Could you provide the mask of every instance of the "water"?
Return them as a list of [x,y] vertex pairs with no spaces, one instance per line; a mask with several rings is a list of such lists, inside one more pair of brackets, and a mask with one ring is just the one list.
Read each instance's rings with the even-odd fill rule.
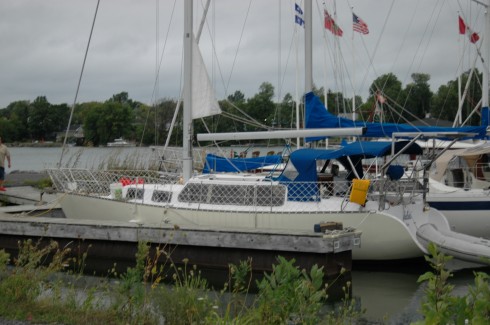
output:
[[[417,280],[420,275],[427,271],[425,267],[397,270],[384,266],[376,268],[371,267],[367,270],[362,268],[354,269],[352,273],[353,295],[358,302],[360,307],[367,310],[366,317],[373,322],[384,320],[391,324],[406,324],[414,321],[419,317],[417,313],[420,308],[421,300],[424,296],[423,286],[418,284]],[[111,159],[139,159],[142,164],[146,163],[154,156],[151,148],[74,148],[68,149],[64,156],[62,166],[74,166],[82,168],[97,168]],[[6,172],[19,171],[42,171],[47,168],[56,166],[60,158],[61,148],[45,148],[11,147],[12,167]],[[455,292],[459,294],[465,294],[469,284],[474,284],[474,277],[471,268],[455,272],[451,282],[456,285]],[[481,269],[489,274],[490,269]]]
[[[138,165],[144,166],[154,157],[152,149],[147,147],[106,148],[89,148],[71,147],[66,149],[65,154],[64,152],[61,167],[71,167],[95,169],[99,168],[108,162],[116,159],[119,161],[126,161],[130,160],[138,163]],[[49,168],[55,168],[59,162],[62,150],[61,148],[22,147],[10,147],[9,150],[11,154],[12,163],[12,167],[6,170],[7,173],[14,171],[35,171],[39,172]]]
[[[149,147],[96,147],[92,148],[70,147],[64,151],[61,167],[70,167],[94,169],[102,169],[107,163],[117,161],[121,163],[128,162],[130,166],[135,165],[142,169],[155,162],[158,158],[153,149]],[[11,154],[12,162],[12,168],[6,170],[7,173],[14,171],[42,171],[48,168],[55,168],[59,162],[62,150],[60,147],[56,148],[46,147],[10,147],[9,150]],[[237,154],[244,151],[248,153],[247,157],[251,157],[253,151],[259,151],[261,155],[265,155],[268,151],[273,150],[276,154],[280,154],[284,148],[279,146],[270,148],[262,147],[234,146],[230,148],[223,148],[223,153],[226,154],[234,152]]]

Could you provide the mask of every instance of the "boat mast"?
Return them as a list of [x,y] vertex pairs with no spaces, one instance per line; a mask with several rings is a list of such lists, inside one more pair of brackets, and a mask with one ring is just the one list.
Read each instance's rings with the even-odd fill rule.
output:
[[192,118],[191,114],[192,110],[192,68],[193,34],[193,0],[185,0],[184,9],[184,75],[183,126],[183,180],[186,181],[191,177],[193,168],[192,147],[191,139],[192,132]]
[[490,58],[490,11],[490,0],[487,0],[487,4],[481,4],[485,6],[485,31],[483,37],[483,43],[483,75],[482,104],[482,111],[481,109],[482,117],[482,125],[489,125],[489,85],[490,87],[489,80]]
[[312,61],[312,0],[306,0],[305,3],[305,20],[304,18],[305,24],[305,94],[313,90]]
[[[165,144],[164,143],[163,153],[166,151],[169,145],[171,138],[172,134],[181,105],[182,103],[183,91],[182,89],[177,103],[174,113],[170,126],[168,129],[168,133]],[[196,43],[199,44],[200,37],[203,29],[210,3],[211,0],[208,0],[205,6],[202,19],[196,36]]]
[[[305,28],[305,81],[305,91],[303,97],[304,98],[305,94],[311,92],[313,88],[312,63],[312,0],[305,0],[305,10],[304,14]],[[297,130],[299,130],[299,121],[297,121]],[[303,121],[305,121],[305,117],[303,114]],[[304,104],[307,101],[303,100]]]

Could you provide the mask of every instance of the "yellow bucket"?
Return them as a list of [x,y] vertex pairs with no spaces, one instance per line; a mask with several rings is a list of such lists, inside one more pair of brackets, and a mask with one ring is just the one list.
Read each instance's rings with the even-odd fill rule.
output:
[[357,179],[353,179],[352,182],[353,182],[349,200],[360,205],[365,205],[367,197],[367,193],[370,185],[370,180]]

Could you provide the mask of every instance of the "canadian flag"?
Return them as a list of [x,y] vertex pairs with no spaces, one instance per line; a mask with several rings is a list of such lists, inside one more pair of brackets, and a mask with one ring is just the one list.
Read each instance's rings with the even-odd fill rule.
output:
[[459,15],[459,33],[462,34],[467,34],[469,38],[471,43],[475,43],[480,39],[479,35],[475,32],[472,31],[470,27],[466,25],[463,19]]

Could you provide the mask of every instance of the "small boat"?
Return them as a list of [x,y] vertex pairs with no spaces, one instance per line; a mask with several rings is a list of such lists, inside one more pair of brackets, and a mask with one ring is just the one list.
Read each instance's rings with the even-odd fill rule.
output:
[[439,210],[447,217],[452,230],[469,235],[490,239],[490,171],[488,159],[490,158],[490,144],[481,144],[472,148],[447,151],[434,161],[429,177],[429,191],[427,195],[427,201],[430,206]]
[[110,147],[130,147],[135,145],[133,144],[128,142],[122,138],[118,138],[114,139],[114,142],[107,143],[107,146]]

